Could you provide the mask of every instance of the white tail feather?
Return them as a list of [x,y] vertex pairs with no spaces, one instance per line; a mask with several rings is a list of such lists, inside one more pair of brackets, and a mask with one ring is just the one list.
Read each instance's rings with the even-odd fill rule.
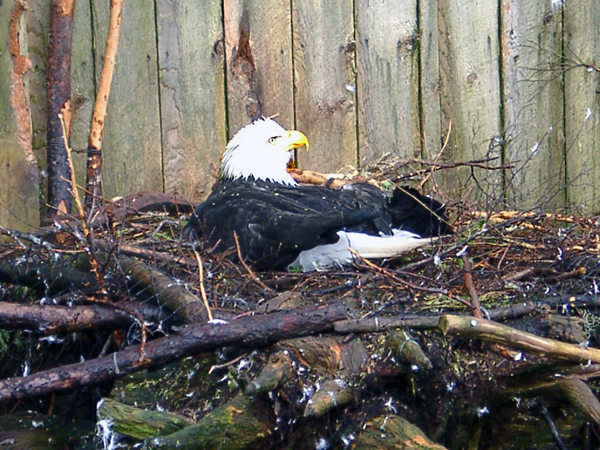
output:
[[305,271],[326,270],[334,266],[340,267],[352,263],[354,257],[348,249],[351,248],[364,258],[391,258],[424,246],[430,245],[438,238],[423,238],[413,233],[402,230],[394,230],[394,234],[390,236],[374,236],[361,233],[340,231],[337,233],[340,239],[334,244],[319,246],[301,253],[298,257],[288,268]]

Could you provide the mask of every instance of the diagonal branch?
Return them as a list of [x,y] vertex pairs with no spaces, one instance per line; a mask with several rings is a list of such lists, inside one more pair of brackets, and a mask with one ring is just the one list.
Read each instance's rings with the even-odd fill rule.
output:
[[102,146],[102,137],[108,101],[113,74],[120,32],[123,0],[111,0],[109,25],[99,86],[94,107],[88,142],[87,177],[86,187],[87,193],[85,200],[86,205],[92,212],[96,199],[102,198],[101,168],[102,162],[101,150]]
[[139,358],[141,346],[136,345],[110,355],[81,363],[64,366],[24,377],[4,380],[0,381],[0,403],[23,398],[42,395],[108,381],[125,376],[130,373],[179,359],[187,355],[196,354],[225,346],[252,347],[268,345],[283,339],[309,335],[331,330],[334,322],[345,319],[349,306],[343,302],[336,302],[326,305],[313,305],[297,309],[267,314],[242,317],[225,324],[197,324],[188,326],[179,335],[166,337],[147,343],[144,348],[144,360]]

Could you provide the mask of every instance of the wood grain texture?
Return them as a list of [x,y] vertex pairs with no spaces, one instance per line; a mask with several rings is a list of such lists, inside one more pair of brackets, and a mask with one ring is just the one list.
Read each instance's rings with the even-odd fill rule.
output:
[[598,50],[600,46],[600,3],[596,0],[573,0],[565,4],[564,18],[565,22],[565,39],[564,46],[566,70],[565,75],[565,126],[567,163],[567,180],[569,199],[575,211],[596,212],[600,211],[600,54]]
[[[0,27],[0,97],[0,179],[4,183],[0,193],[0,224],[5,227],[26,230],[39,226],[40,221],[39,188],[39,173],[31,142],[30,116],[27,107],[28,85],[24,82],[30,63],[27,57],[27,41],[25,29],[25,20],[22,14],[13,13],[16,1],[9,0],[0,7],[0,23],[7,25]],[[12,12],[14,27],[9,27]],[[13,38],[12,43],[10,37],[12,33]]]
[[438,17],[438,1],[434,0],[418,1],[419,31],[420,82],[420,110],[421,156],[427,160],[432,160],[442,147],[443,143],[441,120],[440,87],[439,44]]
[[[153,5],[143,0],[129,0],[124,2],[120,37],[113,80],[108,105],[102,144],[104,197],[122,196],[142,190],[163,190],[161,137],[159,113],[158,71],[157,61],[155,11]],[[109,2],[93,2],[94,38],[96,45],[96,79],[99,79],[107,31],[109,12]]]
[[[71,147],[75,150],[83,150],[87,148],[92,114],[96,94],[94,48],[92,29],[91,8],[89,2],[75,1],[74,24],[72,49],[73,53],[72,57],[71,82],[72,116],[70,134]],[[87,152],[78,152],[72,154],[77,182],[81,185],[85,185],[87,156]]]
[[170,193],[180,193],[190,199],[200,201],[207,196],[215,180],[210,175],[210,164],[218,167],[220,155],[226,144],[226,128],[224,72],[224,57],[221,6],[219,1],[190,2],[161,0],[158,4],[160,83],[166,191]]
[[419,66],[417,15],[417,1],[357,0],[356,5],[357,69],[357,96],[360,164],[376,161],[386,154],[391,153],[397,157],[406,158],[420,157],[421,149],[419,126]]
[[[444,161],[464,161],[487,157],[501,157],[503,148],[501,130],[498,25],[498,5],[496,0],[476,0],[469,2],[454,0],[439,0],[441,91],[444,135],[452,122],[452,132],[448,147],[444,154]],[[502,178],[498,171],[490,173],[483,170],[466,169],[441,174],[443,189],[451,196],[458,198],[461,193],[466,193],[470,200],[478,200],[483,206],[496,207],[496,198],[502,195]]]
[[226,51],[228,116],[229,137],[251,121],[261,116],[270,116],[277,115],[276,120],[288,129],[294,126],[294,115],[291,14],[290,3],[277,0],[224,0],[225,47]]
[[515,168],[506,172],[508,191],[508,201],[511,207],[553,209],[565,207],[565,169],[563,111],[564,94],[560,67],[562,40],[562,10],[554,7],[548,2],[538,2],[502,0],[502,28],[501,32],[504,109],[504,123],[506,143],[506,162],[514,164]]
[[41,167],[46,168],[46,142],[47,120],[47,79],[46,68],[48,60],[49,31],[50,27],[50,2],[46,0],[32,0],[27,3],[25,14],[27,25],[27,56],[31,62],[32,68],[27,77],[29,100],[29,104],[32,126],[32,145]]
[[310,152],[298,151],[298,159],[301,168],[323,171],[337,171],[348,165],[357,165],[356,109],[355,54],[353,4],[345,0],[292,0],[293,14],[294,78],[296,114],[296,128],[305,133],[311,143]]

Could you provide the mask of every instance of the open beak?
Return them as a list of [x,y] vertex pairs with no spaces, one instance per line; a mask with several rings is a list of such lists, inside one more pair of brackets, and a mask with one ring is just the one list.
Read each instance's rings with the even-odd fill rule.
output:
[[290,149],[298,148],[305,145],[307,151],[309,150],[309,144],[308,140],[304,134],[295,130],[291,130],[287,132],[286,138],[288,147]]

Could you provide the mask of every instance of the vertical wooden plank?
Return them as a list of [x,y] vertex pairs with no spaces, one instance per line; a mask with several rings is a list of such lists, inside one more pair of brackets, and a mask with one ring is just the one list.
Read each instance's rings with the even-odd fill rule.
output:
[[[103,185],[105,197],[121,196],[142,190],[163,190],[161,135],[159,106],[156,26],[154,4],[143,0],[129,0],[124,2],[120,38],[103,137]],[[99,80],[107,31],[109,12],[109,2],[93,2],[94,33],[97,77]]]
[[296,128],[304,132],[311,143],[311,151],[307,154],[301,150],[298,154],[301,168],[325,171],[337,171],[349,164],[357,165],[356,111],[355,98],[355,57],[356,47],[354,39],[353,10],[353,3],[346,0],[293,0],[294,80],[295,86]]
[[512,207],[525,209],[536,208],[551,210],[563,207],[565,198],[565,160],[564,153],[563,104],[564,98],[561,71],[562,23],[562,9],[547,2],[501,0],[502,26],[502,63],[504,106],[504,123],[506,143],[506,162],[514,164],[515,168],[506,172],[508,191],[508,200]]
[[[0,226],[25,230],[39,226],[39,173],[31,142],[30,118],[27,106],[27,91],[23,76],[30,67],[30,63],[27,58],[26,35],[23,16],[14,10],[16,1],[10,0],[0,3],[0,23],[4,24],[0,29],[0,102],[0,179],[4,183],[0,192]],[[12,17],[14,26],[10,27]]]
[[187,2],[183,0],[161,0],[157,2],[158,8],[160,83],[166,188],[167,192],[180,193],[191,199],[201,200],[207,196],[215,180],[210,175],[210,164],[218,167],[220,155],[226,143],[224,68],[224,57],[221,3],[217,0],[198,2]]
[[[445,135],[451,123],[452,132],[448,147],[444,153],[444,161],[465,161],[488,157],[502,157],[502,147],[500,106],[498,22],[498,0],[475,0],[468,2],[457,0],[439,0],[440,58],[443,122],[443,134]],[[501,173],[475,169],[472,176],[469,168],[459,170],[439,175],[447,192],[456,198],[459,192],[465,192],[469,186],[472,200],[489,200],[489,207],[494,206],[496,198],[502,193]],[[500,158],[494,163],[502,163]]]
[[361,164],[377,160],[389,152],[401,158],[420,156],[418,84],[418,56],[417,4],[416,0],[401,1],[371,0],[357,0],[356,6],[357,74],[357,91],[359,146],[359,156]]
[[290,3],[277,0],[224,0],[225,45],[226,49],[228,121],[230,136],[257,117],[277,115],[276,120],[286,127],[292,127],[294,123],[291,14]]
[[32,68],[27,77],[32,130],[32,146],[36,154],[40,167],[45,168],[47,164],[46,153],[47,109],[47,82],[46,67],[48,59],[48,38],[50,22],[50,2],[46,0],[32,0],[27,2],[26,18],[27,22],[27,45],[28,57],[32,64]]
[[564,57],[567,69],[565,73],[565,123],[568,189],[570,204],[576,211],[591,212],[598,212],[600,207],[600,54],[598,50],[600,46],[600,3],[596,0],[571,0],[564,5],[565,29]]
[[426,160],[432,161],[441,148],[443,141],[441,121],[440,90],[439,45],[438,18],[438,0],[433,0],[418,1],[419,43],[420,73],[420,121],[422,157]]
[[[71,83],[72,114],[70,132],[70,140],[72,148],[78,150],[85,150],[87,146],[96,92],[95,76],[96,72],[94,57],[94,41],[92,31],[92,14],[90,2],[75,0],[74,21],[72,52]],[[73,154],[73,159],[77,181],[81,186],[85,185],[87,157],[87,152],[78,152]],[[96,51],[103,51],[104,41],[97,43]]]

